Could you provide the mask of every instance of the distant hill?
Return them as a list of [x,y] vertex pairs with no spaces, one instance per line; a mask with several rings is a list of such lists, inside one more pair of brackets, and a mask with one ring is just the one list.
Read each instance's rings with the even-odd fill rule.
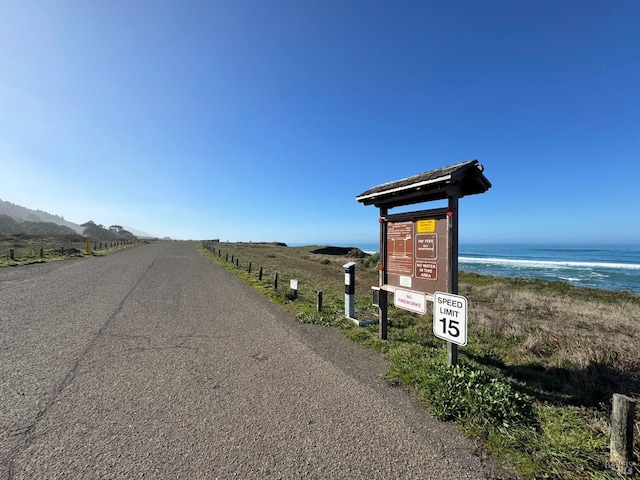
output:
[[20,223],[15,220],[11,217],[7,215],[0,214],[0,232],[5,233],[22,233],[23,228]]
[[132,239],[136,237],[132,232],[119,225],[112,225],[108,228],[97,224],[90,220],[82,225],[67,221],[62,217],[39,210],[32,210],[0,199],[0,233],[17,234],[25,233],[39,235],[58,235],[79,234],[86,237],[106,239]]
[[147,232],[130,227],[126,226],[125,227],[125,228],[139,238],[155,238],[156,236]]
[[73,235],[77,234],[74,230],[66,226],[57,224],[52,222],[17,221],[13,218],[7,215],[0,214],[0,233],[19,234],[24,233],[38,235]]
[[[66,220],[63,217],[55,215],[39,210],[32,210],[0,199],[0,215],[5,215],[19,222],[37,222],[50,223],[67,227],[75,233],[82,234],[84,229],[82,226]],[[0,232],[11,233],[29,233],[25,231],[17,232],[6,232],[0,228]]]

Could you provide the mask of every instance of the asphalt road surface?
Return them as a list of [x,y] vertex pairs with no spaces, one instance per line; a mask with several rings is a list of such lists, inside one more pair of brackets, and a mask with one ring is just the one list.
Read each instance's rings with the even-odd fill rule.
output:
[[0,479],[117,479],[121,478],[196,479],[260,478],[475,479],[496,478],[490,462],[450,424],[435,421],[416,401],[400,389],[389,387],[378,375],[385,369],[384,360],[344,338],[336,329],[296,324],[292,317],[200,254],[193,242],[165,242],[131,248],[107,256],[0,270]]

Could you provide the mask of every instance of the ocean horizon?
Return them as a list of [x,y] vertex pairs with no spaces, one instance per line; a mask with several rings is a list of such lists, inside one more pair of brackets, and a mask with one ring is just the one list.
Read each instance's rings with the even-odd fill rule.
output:
[[[609,290],[633,292],[640,295],[640,244],[592,244],[492,243],[459,243],[459,269],[463,271],[496,276],[509,277],[532,278],[554,281],[560,281],[577,286]],[[358,248],[367,253],[373,254],[379,251],[379,243],[337,242],[328,245]]]

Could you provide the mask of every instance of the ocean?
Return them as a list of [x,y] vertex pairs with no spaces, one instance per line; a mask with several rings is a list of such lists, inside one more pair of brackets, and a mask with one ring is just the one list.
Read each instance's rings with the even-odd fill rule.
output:
[[[602,289],[634,292],[640,295],[640,245],[574,245],[528,244],[461,244],[459,248],[459,270],[497,276],[533,278],[556,281],[561,281],[577,286]],[[379,247],[378,243],[349,244],[369,253],[377,252]]]

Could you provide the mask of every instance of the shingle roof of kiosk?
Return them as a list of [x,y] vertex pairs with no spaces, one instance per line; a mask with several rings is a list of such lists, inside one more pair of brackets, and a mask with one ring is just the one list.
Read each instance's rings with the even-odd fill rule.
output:
[[475,160],[470,160],[423,173],[395,181],[382,184],[365,191],[356,197],[357,201],[367,205],[371,205],[388,208],[436,200],[446,199],[451,196],[463,197],[467,195],[485,193],[492,185],[483,174],[484,167]]

